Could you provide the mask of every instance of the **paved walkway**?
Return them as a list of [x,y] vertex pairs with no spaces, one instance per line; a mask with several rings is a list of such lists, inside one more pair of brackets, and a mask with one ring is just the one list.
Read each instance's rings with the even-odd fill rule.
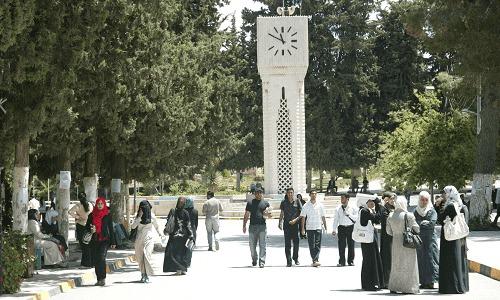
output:
[[[128,299],[153,295],[168,297],[172,295],[180,296],[184,299],[207,298],[232,299],[239,296],[245,299],[257,296],[267,298],[276,296],[282,298],[295,298],[299,296],[310,296],[309,286],[316,286],[314,293],[321,299],[339,296],[361,298],[391,295],[386,291],[375,293],[360,291],[360,268],[362,259],[359,244],[356,250],[355,267],[335,268],[338,258],[337,239],[328,234],[323,235],[323,245],[320,260],[324,266],[318,269],[309,267],[310,259],[306,241],[301,241],[300,260],[302,265],[298,267],[286,268],[282,234],[277,227],[277,220],[268,220],[268,251],[266,267],[262,270],[257,268],[251,268],[247,236],[241,232],[241,221],[222,221],[221,244],[221,252],[208,252],[203,220],[200,220],[200,227],[198,231],[198,246],[193,257],[193,266],[187,276],[173,276],[161,272],[163,253],[154,254],[159,273],[152,278],[152,283],[148,285],[139,284],[140,274],[135,263],[129,261],[108,276],[108,286],[104,288],[94,287],[95,278],[92,270],[81,270],[73,268],[39,271],[39,274],[23,283],[22,292],[14,297],[0,297],[16,299],[20,296],[27,296],[41,290],[47,293],[39,294],[39,299],[82,299],[86,298],[105,299],[121,298]],[[469,258],[491,266],[499,266],[500,240],[500,231],[493,232],[473,232],[469,240]],[[476,273],[470,273],[471,292],[465,295],[453,296],[465,299],[496,299],[495,295],[500,291],[500,282]],[[109,252],[109,261],[126,258],[132,254],[133,250],[114,250]],[[73,289],[69,286],[64,287],[57,284],[79,276],[84,279],[76,284],[85,286]],[[404,296],[410,298],[425,295],[438,295],[435,291],[426,291],[416,296]],[[331,227],[331,219],[327,222]],[[282,285],[288,286],[283,290]]]

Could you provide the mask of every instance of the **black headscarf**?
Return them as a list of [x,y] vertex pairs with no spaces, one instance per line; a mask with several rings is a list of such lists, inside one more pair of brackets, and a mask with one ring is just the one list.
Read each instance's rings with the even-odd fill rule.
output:
[[151,214],[151,210],[152,206],[151,205],[147,200],[144,200],[140,202],[139,206],[139,210],[142,210],[141,222],[139,223],[143,224],[147,224],[151,223],[151,218],[152,218]]
[[81,204],[84,208],[85,212],[88,212],[89,210],[89,204],[87,200],[87,197],[85,192],[80,192],[78,196],[78,198]]
[[28,210],[28,220],[34,220],[38,222],[37,216],[36,216],[38,212],[38,210],[36,209],[32,209]]

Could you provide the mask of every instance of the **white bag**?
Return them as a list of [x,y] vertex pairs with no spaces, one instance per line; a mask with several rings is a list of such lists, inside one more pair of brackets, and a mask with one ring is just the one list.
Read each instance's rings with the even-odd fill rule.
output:
[[452,221],[448,216],[447,216],[444,222],[444,226],[443,227],[445,239],[448,241],[451,241],[461,239],[469,235],[469,228],[465,220],[464,214],[460,212],[456,203],[454,203],[454,207],[457,214]]
[[370,219],[365,227],[360,224],[360,216],[359,216],[354,225],[352,236],[353,240],[359,243],[370,243],[374,242],[374,227]]

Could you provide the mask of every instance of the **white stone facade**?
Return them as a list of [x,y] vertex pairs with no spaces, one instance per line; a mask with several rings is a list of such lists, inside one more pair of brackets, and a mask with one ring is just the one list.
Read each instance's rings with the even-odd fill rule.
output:
[[305,123],[304,94],[304,79],[308,66],[308,18],[304,16],[290,17],[258,17],[257,22],[257,59],[259,72],[262,80],[263,98],[264,167],[265,180],[264,185],[266,194],[281,194],[289,187],[293,187],[296,192],[303,194],[306,190]]

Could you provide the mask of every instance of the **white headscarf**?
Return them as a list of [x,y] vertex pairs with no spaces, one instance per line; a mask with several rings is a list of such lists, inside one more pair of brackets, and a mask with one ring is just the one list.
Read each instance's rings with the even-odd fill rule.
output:
[[406,198],[402,197],[397,197],[394,203],[395,209],[399,209],[404,211],[407,212],[407,202]]
[[446,195],[446,204],[450,204],[457,203],[459,208],[464,205],[463,204],[458,191],[455,187],[450,185],[451,186],[446,186],[444,189],[444,191]]
[[424,207],[420,207],[420,201],[416,208],[416,211],[420,216],[425,217],[426,215],[433,207],[431,200],[431,195],[426,191],[421,191],[418,196],[428,199],[427,205]]

